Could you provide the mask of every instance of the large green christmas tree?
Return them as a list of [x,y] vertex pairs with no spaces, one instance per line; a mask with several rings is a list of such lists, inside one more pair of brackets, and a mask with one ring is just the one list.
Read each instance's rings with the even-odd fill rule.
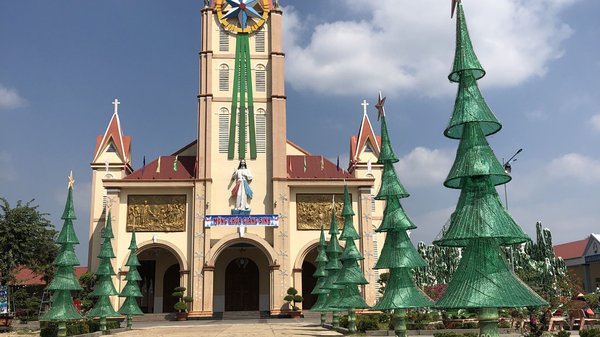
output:
[[83,318],[75,307],[74,308],[71,292],[83,290],[75,276],[73,267],[80,264],[76,256],[73,246],[79,243],[74,230],[73,222],[76,218],[73,203],[73,187],[74,181],[71,173],[69,177],[68,194],[64,211],[61,218],[64,222],[60,233],[56,241],[61,247],[59,253],[52,264],[57,268],[54,277],[47,289],[53,293],[51,301],[51,308],[40,320],[58,321],[59,325],[58,336],[66,336],[66,321]]
[[466,24],[462,4],[458,3],[456,49],[453,69],[449,77],[450,81],[460,83],[452,117],[444,133],[447,137],[460,140],[454,164],[444,184],[448,188],[461,189],[461,194],[456,208],[435,244],[440,246],[463,247],[462,258],[445,294],[437,301],[436,306],[442,308],[479,308],[480,335],[491,336],[498,336],[498,308],[507,307],[532,307],[548,305],[545,301],[522,282],[510,269],[501,247],[530,241],[528,237],[516,223],[502,205],[496,190],[495,186],[507,183],[511,179],[495,156],[485,137],[500,131],[501,126],[481,95],[476,81],[486,75],[473,50]]
[[114,309],[110,300],[110,296],[119,295],[113,284],[112,277],[116,274],[112,266],[111,259],[115,257],[112,246],[111,241],[114,237],[112,229],[111,218],[111,214],[109,209],[106,220],[106,224],[101,236],[104,239],[98,257],[100,262],[96,272],[97,280],[93,291],[90,295],[98,298],[97,302],[87,315],[89,317],[100,317],[100,327],[101,331],[106,332],[106,318],[109,317],[121,316]]
[[329,290],[329,295],[327,296],[327,300],[324,306],[328,312],[332,312],[332,325],[335,329],[339,327],[339,313],[345,310],[334,306],[342,299],[342,291],[346,288],[342,285],[334,283],[338,280],[338,274],[342,267],[340,256],[342,253],[342,249],[339,244],[338,238],[337,236],[339,232],[335,212],[335,202],[333,202],[332,209],[331,220],[329,234],[330,232],[330,239],[326,250],[328,261],[325,268],[327,272],[327,276],[326,279],[321,287],[323,289]]
[[368,283],[357,261],[365,259],[357,248],[354,241],[360,238],[353,224],[353,218],[354,214],[347,185],[344,188],[344,204],[342,214],[344,217],[344,226],[339,239],[347,241],[340,259],[342,263],[342,269],[338,272],[338,276],[335,284],[344,286],[341,299],[334,306],[348,311],[348,315],[349,331],[352,333],[356,332],[356,328],[355,309],[363,309],[369,307],[359,292],[358,286],[363,285]]
[[410,269],[427,266],[425,262],[410,240],[407,231],[417,228],[408,217],[399,200],[409,196],[398,178],[393,165],[399,161],[393,151],[388,133],[384,108],[385,98],[382,99],[380,94],[377,106],[381,123],[381,148],[378,163],[384,165],[380,190],[375,198],[386,201],[382,222],[377,231],[386,233],[386,238],[379,258],[374,269],[389,269],[389,277],[382,297],[372,309],[375,310],[394,311],[394,327],[396,336],[406,336],[406,309],[411,308],[429,307],[433,303],[415,283]]
[[125,301],[119,310],[119,313],[127,316],[127,327],[131,329],[132,320],[132,316],[143,315],[143,313],[139,307],[137,299],[143,296],[139,287],[139,282],[142,278],[136,268],[141,265],[137,256],[137,247],[135,233],[135,228],[132,233],[132,236],[129,248],[130,254],[128,259],[125,265],[129,267],[128,271],[125,277],[127,283],[119,295],[121,297],[125,297]]
[[313,277],[317,278],[316,284],[311,293],[319,296],[317,300],[310,310],[312,311],[321,313],[321,325],[325,324],[327,308],[326,306],[328,295],[330,290],[322,288],[327,280],[327,271],[325,268],[328,262],[326,248],[325,234],[323,225],[321,225],[321,233],[318,248],[318,254],[315,261],[317,264],[317,269],[313,275]]

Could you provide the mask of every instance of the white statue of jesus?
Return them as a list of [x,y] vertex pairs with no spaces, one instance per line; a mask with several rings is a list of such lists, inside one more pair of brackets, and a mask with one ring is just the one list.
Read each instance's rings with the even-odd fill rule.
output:
[[245,160],[240,160],[239,166],[232,176],[232,179],[235,179],[236,183],[232,191],[231,196],[236,199],[235,206],[235,210],[248,210],[248,199],[252,199],[253,193],[248,183],[252,180],[252,175],[249,169],[247,168]]

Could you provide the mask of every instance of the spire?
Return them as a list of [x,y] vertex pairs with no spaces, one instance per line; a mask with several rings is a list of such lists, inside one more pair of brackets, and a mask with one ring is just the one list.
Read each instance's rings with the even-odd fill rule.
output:
[[457,21],[456,25],[457,29],[456,40],[456,46],[454,62],[452,71],[448,77],[451,82],[459,82],[461,71],[468,71],[476,81],[484,76],[485,76],[485,71],[482,67],[473,49],[468,30],[462,4],[460,1],[458,5]]
[[378,139],[375,133],[367,113],[366,108],[368,104],[365,100],[362,104],[364,108],[363,114],[361,122],[359,129],[358,135],[351,138],[351,148],[350,159],[352,163],[358,162],[361,154],[364,150],[366,146],[370,146],[373,153],[376,157],[379,156],[380,150],[380,144]]
[[123,163],[129,164],[131,162],[130,151],[131,140],[130,136],[124,136],[122,132],[121,125],[118,113],[118,106],[120,103],[116,98],[112,105],[115,105],[114,112],[103,136],[98,136],[94,156],[92,162],[97,162],[102,154],[104,153],[109,145],[113,145],[115,151]]
[[384,105],[385,101],[385,96],[382,100],[380,92],[378,106],[379,118],[381,122],[381,149],[380,153],[378,157],[378,164],[381,164],[387,161],[394,163],[399,161],[394,152],[392,148],[391,143],[389,138],[385,115]]

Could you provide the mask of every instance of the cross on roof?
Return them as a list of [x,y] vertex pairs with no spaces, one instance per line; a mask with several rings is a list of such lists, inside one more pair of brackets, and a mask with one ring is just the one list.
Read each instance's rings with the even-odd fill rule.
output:
[[115,98],[115,99],[112,103],[114,106],[114,114],[118,114],[118,105],[122,103],[118,101],[119,100]]
[[364,101],[360,104],[363,106],[364,113],[366,116],[367,112],[367,108],[369,104],[366,100],[362,100]]

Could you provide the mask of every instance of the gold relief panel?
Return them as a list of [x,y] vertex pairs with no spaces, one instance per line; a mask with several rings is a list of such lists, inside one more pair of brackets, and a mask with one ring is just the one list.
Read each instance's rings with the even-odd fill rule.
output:
[[127,223],[126,230],[131,231],[134,229],[139,232],[176,232],[185,231],[186,215],[186,195],[129,195],[127,200],[128,204],[127,211]]
[[[333,194],[296,194],[297,230],[320,230],[321,224],[323,224],[325,229],[329,229],[331,221],[331,207]],[[343,218],[341,214],[343,206],[344,194],[335,194],[335,211],[337,220],[338,228],[343,229]]]

